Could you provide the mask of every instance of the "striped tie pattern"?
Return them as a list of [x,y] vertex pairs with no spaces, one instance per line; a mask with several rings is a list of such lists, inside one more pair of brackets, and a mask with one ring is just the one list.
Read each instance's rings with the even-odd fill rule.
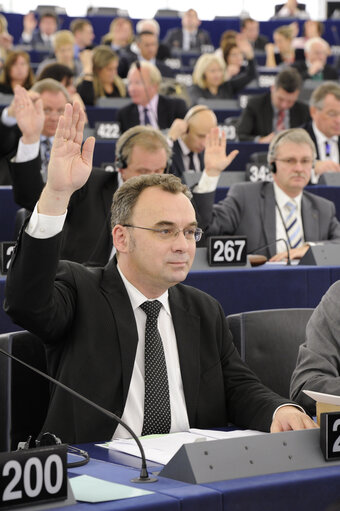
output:
[[289,244],[291,248],[296,248],[301,246],[302,240],[302,235],[301,228],[298,221],[297,214],[297,207],[296,203],[292,201],[288,201],[285,206],[288,212],[287,217],[286,215],[285,222],[286,228]]
[[159,434],[169,433],[171,426],[171,414],[169,388],[166,364],[162,340],[157,327],[158,316],[162,305],[158,300],[144,302],[140,307],[147,315],[145,331],[145,388],[144,417],[142,435]]

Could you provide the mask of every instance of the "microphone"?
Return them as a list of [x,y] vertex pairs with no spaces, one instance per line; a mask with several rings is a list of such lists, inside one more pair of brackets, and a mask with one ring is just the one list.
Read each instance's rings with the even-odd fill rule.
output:
[[[142,83],[144,89],[148,104],[150,104],[151,99],[149,95],[145,81],[142,74],[141,64],[139,60],[138,59],[135,63],[137,69],[138,69]],[[154,118],[155,123],[156,121],[157,128],[159,128],[157,115],[156,114],[153,110],[152,108],[149,109],[150,113],[151,111]]]
[[115,420],[128,431],[137,444],[141,455],[141,469],[139,477],[131,479],[131,482],[136,483],[145,483],[156,482],[158,479],[154,477],[150,477],[148,473],[145,454],[143,447],[139,439],[132,429],[118,416],[102,407],[71,388],[62,383],[40,370],[23,361],[11,354],[0,348],[0,353],[8,357],[24,366],[60,387],[69,393],[101,412],[105,415]]
[[260,246],[249,252],[247,253],[249,254],[253,254],[253,253],[263,249],[266,248],[270,247],[270,246],[279,241],[283,241],[285,243],[287,254],[287,265],[291,265],[291,261],[289,251],[289,247],[286,239],[282,238],[280,238],[271,242],[271,243]]

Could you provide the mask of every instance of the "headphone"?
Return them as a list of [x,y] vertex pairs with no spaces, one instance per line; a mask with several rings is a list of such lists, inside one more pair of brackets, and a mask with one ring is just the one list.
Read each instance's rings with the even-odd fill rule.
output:
[[[115,162],[115,166],[116,170],[120,169],[124,169],[128,167],[128,163],[126,158],[124,157],[123,152],[124,148],[131,139],[138,135],[142,133],[142,130],[134,133],[129,136],[124,142],[121,146],[116,157]],[[166,163],[166,167],[165,168],[164,173],[170,173],[170,172],[172,161],[171,157],[169,157]]]
[[[185,115],[184,120],[188,123],[191,118],[195,115],[203,111],[208,111],[212,110],[208,107],[204,105],[203,105],[199,108],[198,108],[190,113],[189,113],[190,111]],[[186,132],[187,133],[189,133],[189,124]]]
[[[294,130],[296,130],[296,128],[291,128],[286,130],[285,130],[279,134],[273,144],[269,148],[267,156],[268,167],[270,171],[274,174],[277,172],[277,168],[276,163],[274,160],[276,149],[278,145],[278,143],[284,139],[287,136]],[[315,154],[314,156],[312,166],[312,168],[314,168],[315,162]]]

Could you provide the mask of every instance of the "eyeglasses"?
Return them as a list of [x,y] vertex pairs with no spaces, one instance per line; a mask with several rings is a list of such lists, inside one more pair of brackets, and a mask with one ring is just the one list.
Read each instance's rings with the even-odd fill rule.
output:
[[276,158],[275,161],[279,161],[289,166],[295,166],[298,164],[305,168],[311,168],[313,165],[313,160],[308,158],[305,158],[301,160],[297,160],[296,158],[292,158],[280,159]]
[[197,242],[200,241],[203,233],[203,230],[200,228],[189,227],[184,229],[179,229],[175,226],[170,226],[160,229],[150,228],[132,225],[130,224],[123,224],[123,227],[136,228],[150,231],[155,232],[160,239],[167,240],[178,237],[179,233],[182,232],[186,240],[193,241]]

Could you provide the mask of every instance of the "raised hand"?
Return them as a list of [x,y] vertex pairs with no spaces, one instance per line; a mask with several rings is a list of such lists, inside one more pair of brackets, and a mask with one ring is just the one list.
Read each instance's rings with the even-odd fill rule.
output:
[[234,150],[228,155],[226,154],[227,142],[225,132],[217,127],[214,127],[206,137],[206,141],[204,157],[205,170],[208,175],[212,177],[215,176],[219,176],[222,171],[232,162],[239,152],[238,150]]
[[38,208],[39,213],[51,215],[59,215],[64,213],[66,209],[70,198],[73,192],[82,187],[86,182],[91,172],[94,147],[95,141],[94,137],[89,137],[81,148],[85,119],[85,115],[79,104],[75,102],[74,106],[66,104],[64,114],[60,117],[53,144],[51,154],[48,170],[47,182],[39,201]]
[[14,91],[14,98],[13,103],[9,109],[9,114],[14,115],[17,121],[18,126],[22,133],[22,139],[23,143],[28,144],[36,142],[40,140],[40,136],[43,129],[45,118],[45,114],[44,116],[42,101],[39,96],[32,97],[28,91],[19,85],[16,85]]

